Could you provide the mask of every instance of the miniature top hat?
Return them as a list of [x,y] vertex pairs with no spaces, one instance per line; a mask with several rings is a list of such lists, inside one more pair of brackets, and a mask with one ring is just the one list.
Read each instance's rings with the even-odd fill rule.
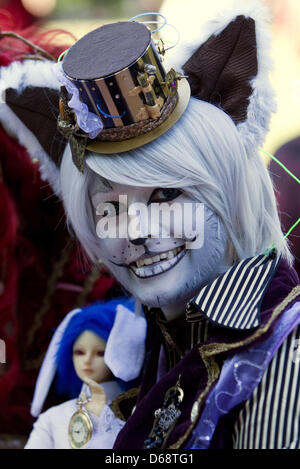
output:
[[[158,53],[151,39],[151,31],[142,23],[130,21],[107,24],[87,34],[69,49],[62,63],[62,82],[66,88],[61,91],[59,129],[68,136],[71,145],[73,160],[79,170],[83,171],[84,150],[87,148],[97,153],[115,153],[129,150],[151,141],[165,132],[180,118],[188,103],[190,95],[188,82],[173,70],[165,71]],[[69,100],[70,94],[74,96]]]

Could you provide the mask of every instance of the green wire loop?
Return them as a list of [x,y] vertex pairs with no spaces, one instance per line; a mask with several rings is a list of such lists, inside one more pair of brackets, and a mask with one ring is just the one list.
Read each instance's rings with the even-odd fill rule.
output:
[[[279,160],[273,155],[263,150],[260,151],[272,159],[288,173],[298,184],[300,184],[300,180]],[[284,238],[286,239],[296,227],[300,222],[300,217],[288,231],[285,235]],[[267,255],[277,247],[273,245],[273,246],[264,253],[264,255]]]

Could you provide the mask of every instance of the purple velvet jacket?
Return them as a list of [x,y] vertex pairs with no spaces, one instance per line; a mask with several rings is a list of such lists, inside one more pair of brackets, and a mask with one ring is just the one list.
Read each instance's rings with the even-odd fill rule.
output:
[[[187,448],[196,447],[193,443],[201,417],[207,405],[208,397],[219,382],[224,362],[260,344],[267,344],[284,316],[284,313],[300,299],[299,279],[294,269],[289,267],[284,259],[273,262],[273,271],[265,272],[265,283],[258,291],[258,282],[256,282],[252,293],[253,297],[259,296],[256,312],[253,308],[253,319],[243,327],[227,327],[212,318],[202,310],[194,315],[195,321],[192,314],[181,317],[169,323],[165,322],[159,309],[152,308],[146,312],[148,327],[146,346],[146,357],[141,385],[137,399],[136,408],[119,434],[114,449],[141,449],[150,433],[154,423],[154,412],[161,407],[167,390],[174,386],[181,374],[180,385],[184,392],[184,397],[180,407],[181,414],[164,444],[163,448]],[[229,444],[224,426],[224,415],[222,419],[217,419],[216,426],[207,446],[211,448],[226,448]],[[235,416],[238,406],[228,411],[226,429]],[[119,402],[126,409],[126,393]],[[213,285],[210,289],[214,295],[217,287]],[[300,312],[296,315],[300,323]],[[195,337],[195,326],[198,332]]]

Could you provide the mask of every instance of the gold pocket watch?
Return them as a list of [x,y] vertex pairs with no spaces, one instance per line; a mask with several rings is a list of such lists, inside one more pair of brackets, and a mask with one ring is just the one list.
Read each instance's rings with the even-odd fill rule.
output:
[[69,425],[68,432],[69,441],[73,449],[79,449],[83,447],[91,438],[93,430],[93,425],[91,420],[87,412],[83,407],[89,400],[83,401],[79,398],[76,403],[79,409],[72,415]]

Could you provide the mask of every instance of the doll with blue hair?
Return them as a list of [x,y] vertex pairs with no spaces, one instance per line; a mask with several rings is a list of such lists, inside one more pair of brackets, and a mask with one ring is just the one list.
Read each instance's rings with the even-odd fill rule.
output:
[[[114,414],[112,402],[121,393],[136,386],[138,380],[133,378],[126,372],[118,372],[113,360],[118,357],[129,365],[130,357],[123,346],[121,352],[114,353],[119,344],[118,339],[114,339],[115,334],[120,338],[120,330],[114,332],[119,320],[128,319],[131,326],[136,328],[137,324],[145,321],[134,314],[134,299],[122,297],[105,302],[97,302],[87,307],[71,311],[57,329],[50,344],[39,375],[31,408],[31,413],[38,417],[25,448],[30,449],[55,449],[80,448],[89,449],[93,448],[104,449],[112,448],[117,435],[123,426],[125,422]],[[40,414],[47,394],[54,376],[58,394],[68,395],[71,399],[59,405],[53,407]],[[119,375],[125,379],[118,379],[113,373],[112,369]]]

